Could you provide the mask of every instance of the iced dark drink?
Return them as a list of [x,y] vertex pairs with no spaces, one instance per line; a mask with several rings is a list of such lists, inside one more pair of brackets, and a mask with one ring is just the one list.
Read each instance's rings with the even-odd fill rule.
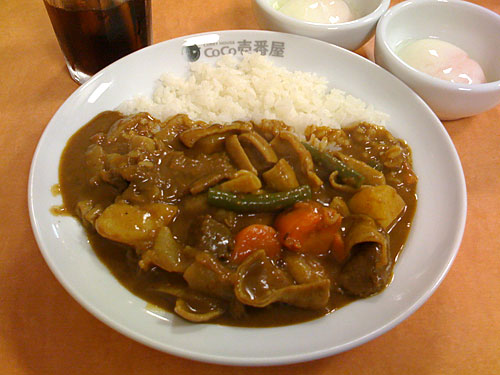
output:
[[94,74],[111,63],[128,54],[151,44],[151,0],[44,0],[45,5],[61,48],[66,60],[69,71],[73,79],[79,83],[83,83]]

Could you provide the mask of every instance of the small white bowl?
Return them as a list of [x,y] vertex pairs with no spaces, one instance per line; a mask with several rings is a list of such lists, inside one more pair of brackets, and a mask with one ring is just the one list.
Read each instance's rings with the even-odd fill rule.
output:
[[358,18],[352,21],[334,24],[327,24],[308,22],[288,16],[275,9],[272,4],[278,0],[252,0],[253,8],[257,21],[262,28],[265,29],[296,34],[322,40],[353,51],[362,46],[374,34],[377,22],[382,15],[389,8],[390,0],[345,0],[351,9]]
[[[408,0],[395,6],[382,16],[377,26],[375,42],[375,62],[408,84],[428,104],[441,120],[452,120],[471,116],[488,110],[500,103],[500,16],[485,8],[462,0]],[[473,59],[479,63],[485,74],[487,82],[482,84],[461,84],[439,79],[414,69],[399,58],[396,52],[401,43],[410,40],[426,39],[424,38],[436,38],[453,44],[464,50]]]

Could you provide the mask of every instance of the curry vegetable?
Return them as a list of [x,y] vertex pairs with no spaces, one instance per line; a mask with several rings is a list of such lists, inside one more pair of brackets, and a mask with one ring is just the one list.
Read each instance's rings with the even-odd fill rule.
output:
[[295,189],[283,192],[258,194],[249,194],[239,195],[232,193],[219,190],[215,187],[208,190],[207,199],[209,204],[218,207],[237,212],[268,212],[281,210],[301,201],[305,201],[311,199],[311,188],[307,185],[302,185]]

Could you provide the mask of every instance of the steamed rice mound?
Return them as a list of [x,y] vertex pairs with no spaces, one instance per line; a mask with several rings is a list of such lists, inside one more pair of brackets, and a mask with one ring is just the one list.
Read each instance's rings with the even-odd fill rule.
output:
[[194,120],[200,120],[211,123],[227,123],[238,120],[259,122],[263,119],[278,119],[295,128],[301,134],[309,124],[322,125],[338,128],[363,121],[384,125],[389,116],[377,110],[360,100],[337,89],[329,89],[327,79],[312,73],[296,71],[292,72],[283,67],[275,66],[272,61],[259,54],[247,54],[240,60],[230,55],[222,56],[214,65],[203,62],[191,63],[189,75],[185,78],[175,76],[169,73],[162,75],[152,97],[139,96],[120,105],[118,110],[126,114],[141,112],[147,112],[163,121],[178,113],[184,113]]

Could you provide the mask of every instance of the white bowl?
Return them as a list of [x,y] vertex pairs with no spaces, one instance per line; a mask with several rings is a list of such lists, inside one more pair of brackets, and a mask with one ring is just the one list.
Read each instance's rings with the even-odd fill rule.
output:
[[360,17],[352,21],[335,24],[325,24],[308,22],[288,16],[273,8],[272,4],[277,0],[252,0],[253,8],[257,21],[261,27],[265,29],[290,33],[306,36],[328,42],[353,51],[362,46],[374,34],[377,22],[384,12],[389,8],[390,0],[345,0],[353,12]]
[[[441,120],[452,120],[474,115],[495,107],[500,101],[500,16],[487,9],[465,1],[449,0],[408,0],[393,7],[381,18],[377,26],[375,45],[375,61],[402,80],[424,99]],[[413,68],[401,60],[395,52],[400,44],[405,41],[429,38],[441,39],[457,46],[467,52],[469,56],[480,64],[485,73],[487,83],[470,85],[451,82],[432,77]]]

